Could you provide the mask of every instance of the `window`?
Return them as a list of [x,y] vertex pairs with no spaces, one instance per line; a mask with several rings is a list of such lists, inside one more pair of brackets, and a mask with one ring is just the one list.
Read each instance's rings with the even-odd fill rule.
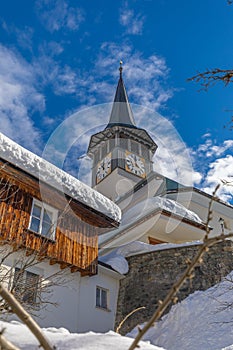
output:
[[148,148],[146,146],[142,145],[141,146],[141,153],[142,157],[146,159],[150,159],[150,152]]
[[128,138],[120,138],[120,147],[124,149],[128,149],[129,148],[128,145]]
[[135,142],[136,141],[131,140],[130,144],[131,146],[131,150],[134,154],[135,153],[139,154],[139,143]]
[[39,275],[16,267],[15,270],[13,281],[12,291],[18,300],[25,303],[32,304],[36,303],[36,299],[38,292],[39,287],[40,277]]
[[149,236],[148,238],[149,244],[154,245],[160,244],[167,243],[167,242],[159,240],[155,238]]
[[108,152],[108,145],[106,141],[102,146],[102,157],[104,157]]
[[39,201],[34,199],[33,201],[31,215],[30,219],[29,228],[32,231],[40,234],[45,237],[52,238],[50,239],[55,239],[55,235],[57,216],[57,210],[51,207],[50,206]]
[[97,307],[108,310],[108,290],[97,286],[96,289],[96,307]]

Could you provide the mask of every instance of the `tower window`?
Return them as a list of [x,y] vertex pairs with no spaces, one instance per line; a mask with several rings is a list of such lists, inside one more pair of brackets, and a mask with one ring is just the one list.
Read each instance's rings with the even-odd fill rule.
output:
[[109,140],[109,147],[110,145],[109,150],[110,152],[115,146],[115,138],[113,138]]
[[107,142],[105,142],[102,147],[102,157],[104,157],[108,152],[108,146]]
[[136,142],[132,140],[130,143],[131,145],[131,150],[134,154],[135,153],[139,154],[139,144]]
[[120,147],[124,149],[128,149],[128,139],[126,138],[120,138]]
[[94,156],[94,160],[93,161],[95,165],[100,159],[100,152],[99,151],[95,151]]
[[141,153],[142,157],[146,159],[150,159],[149,150],[148,148],[143,145],[141,145]]

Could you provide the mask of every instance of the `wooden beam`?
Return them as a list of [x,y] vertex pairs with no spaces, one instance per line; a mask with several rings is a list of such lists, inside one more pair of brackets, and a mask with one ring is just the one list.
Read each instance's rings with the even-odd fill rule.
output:
[[26,249],[26,255],[27,257],[33,254],[33,250],[30,249]]
[[73,265],[70,269],[72,274],[73,273],[80,271],[80,269],[78,267],[74,266]]
[[69,265],[66,263],[60,263],[60,269],[64,269],[68,267]]
[[46,258],[46,256],[45,255],[41,255],[41,254],[37,256],[37,260],[40,262],[45,260]]
[[50,259],[49,263],[50,265],[54,265],[54,264],[58,263],[57,259]]
[[83,270],[79,273],[81,273],[81,277],[90,276],[94,275],[89,271],[87,270]]

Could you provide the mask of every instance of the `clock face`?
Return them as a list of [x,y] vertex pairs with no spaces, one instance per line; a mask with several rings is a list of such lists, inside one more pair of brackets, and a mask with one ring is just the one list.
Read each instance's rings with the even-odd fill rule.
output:
[[143,158],[140,157],[132,153],[128,153],[130,154],[126,154],[126,170],[136,175],[141,177],[145,177],[145,166]]
[[98,164],[96,176],[97,176],[97,183],[98,183],[106,176],[111,172],[111,155],[108,155]]

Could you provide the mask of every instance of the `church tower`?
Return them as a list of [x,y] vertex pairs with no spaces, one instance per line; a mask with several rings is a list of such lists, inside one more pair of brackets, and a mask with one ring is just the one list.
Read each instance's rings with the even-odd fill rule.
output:
[[110,116],[109,122],[104,130],[93,135],[90,140],[87,154],[91,157],[93,162],[92,173],[92,187],[114,201],[120,196],[127,192],[140,181],[146,178],[148,174],[152,171],[152,158],[158,146],[149,135],[146,130],[137,127],[134,118],[128,98],[122,75],[122,62],[120,62],[120,75]]

